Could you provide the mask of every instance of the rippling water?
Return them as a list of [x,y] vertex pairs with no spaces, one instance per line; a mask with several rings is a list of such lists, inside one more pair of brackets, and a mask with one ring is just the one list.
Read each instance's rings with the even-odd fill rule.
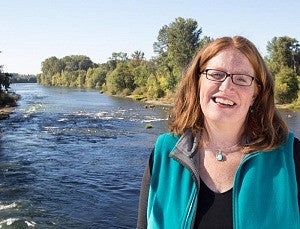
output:
[[[9,119],[0,121],[0,228],[135,228],[140,184],[146,161],[150,153],[157,136],[166,130],[165,126],[166,114],[161,106],[154,109],[145,109],[144,104],[123,99],[119,99],[100,94],[96,91],[85,91],[73,89],[51,88],[42,87],[36,84],[16,84],[11,87],[22,97],[14,114]],[[300,137],[300,112],[282,111],[282,115],[296,136]],[[153,129],[144,128],[147,123],[152,123]]]
[[[165,131],[166,115],[161,106],[154,109],[145,109],[144,104],[128,100],[113,98],[94,91],[85,91],[70,89],[48,88],[33,84],[16,84],[11,87],[22,97],[14,114],[7,120],[1,121],[0,160],[0,228],[134,228],[136,223],[139,189],[142,175],[146,161],[158,134]],[[150,129],[145,128],[146,123],[151,123],[154,128]]]

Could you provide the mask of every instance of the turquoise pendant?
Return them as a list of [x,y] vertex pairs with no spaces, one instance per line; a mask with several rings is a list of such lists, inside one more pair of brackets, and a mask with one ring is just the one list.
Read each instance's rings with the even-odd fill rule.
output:
[[221,150],[218,150],[218,153],[216,155],[216,160],[219,161],[223,161],[224,160],[224,156],[222,154]]

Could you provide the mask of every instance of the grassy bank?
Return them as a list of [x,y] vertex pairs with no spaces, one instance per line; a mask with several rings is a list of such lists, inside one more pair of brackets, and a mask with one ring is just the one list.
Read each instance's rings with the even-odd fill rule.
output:
[[300,110],[300,104],[296,103],[293,103],[289,104],[276,104],[276,107],[279,109],[294,110]]

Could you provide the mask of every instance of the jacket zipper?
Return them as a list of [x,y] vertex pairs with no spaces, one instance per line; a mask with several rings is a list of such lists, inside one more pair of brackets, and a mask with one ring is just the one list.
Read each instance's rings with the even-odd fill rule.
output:
[[[188,213],[187,213],[184,224],[184,228],[187,228],[188,220],[191,214],[191,212],[193,208],[195,200],[197,195],[195,194],[198,192],[194,192],[193,197],[193,198],[189,207]],[[191,223],[191,227],[192,226],[194,222],[193,223],[194,219],[194,215]]]

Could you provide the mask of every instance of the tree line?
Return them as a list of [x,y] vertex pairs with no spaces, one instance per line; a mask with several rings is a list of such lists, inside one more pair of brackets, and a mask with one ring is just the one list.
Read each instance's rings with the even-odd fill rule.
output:
[[[136,51],[129,56],[126,52],[114,52],[107,62],[99,64],[93,63],[89,57],[82,55],[76,55],[66,56],[62,58],[52,57],[48,58],[42,62],[42,73],[37,76],[37,82],[43,85],[49,86],[68,87],[91,88],[97,89],[108,94],[126,96],[130,95],[136,98],[143,99],[173,98],[180,80],[183,72],[199,49],[215,39],[207,36],[201,36],[203,28],[199,28],[197,21],[190,18],[186,19],[179,17],[168,25],[165,25],[159,30],[157,38],[153,45],[153,49],[156,56],[148,60],[145,57],[143,51]],[[295,38],[285,37],[274,37],[267,45],[267,51],[268,55],[264,58],[275,80],[275,95],[277,103],[281,104],[286,103],[292,103],[300,105],[299,84],[299,73],[300,54],[299,43]]]

